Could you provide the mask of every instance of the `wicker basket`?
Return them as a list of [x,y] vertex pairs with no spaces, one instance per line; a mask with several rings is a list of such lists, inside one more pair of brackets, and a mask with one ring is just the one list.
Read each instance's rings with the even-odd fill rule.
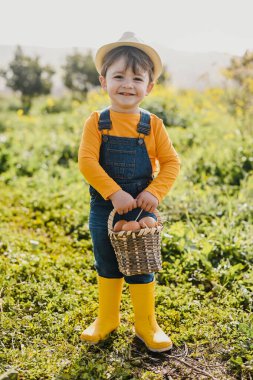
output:
[[158,222],[158,226],[151,228],[143,228],[137,231],[127,231],[113,232],[113,222],[116,211],[114,208],[110,214],[108,220],[108,233],[118,261],[119,269],[122,273],[126,275],[145,274],[159,271],[162,267],[161,252],[161,232],[163,227],[160,215],[157,209],[154,211]]

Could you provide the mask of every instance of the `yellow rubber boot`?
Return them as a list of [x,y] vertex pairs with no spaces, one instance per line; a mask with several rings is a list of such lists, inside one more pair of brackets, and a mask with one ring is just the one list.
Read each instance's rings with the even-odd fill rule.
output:
[[80,337],[81,341],[86,341],[92,344],[95,344],[102,340],[106,338],[107,335],[118,327],[120,322],[120,304],[123,285],[123,278],[115,279],[117,278],[106,278],[98,276],[99,303],[98,317],[96,319],[90,326],[83,331]]
[[144,342],[146,346],[150,351],[157,352],[161,352],[169,350],[172,348],[172,343],[171,339],[167,336],[159,326],[156,321],[155,314],[155,298],[154,293],[155,281],[147,284],[129,284],[130,292],[133,305],[134,309],[135,319],[135,328],[136,336]]

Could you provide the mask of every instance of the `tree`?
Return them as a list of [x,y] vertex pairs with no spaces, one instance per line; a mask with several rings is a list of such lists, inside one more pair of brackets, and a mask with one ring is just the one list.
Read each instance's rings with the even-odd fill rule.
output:
[[100,85],[96,68],[94,64],[91,52],[89,50],[87,54],[82,54],[78,52],[74,52],[74,54],[66,57],[66,64],[62,66],[64,73],[63,77],[64,85],[72,91],[74,96],[78,99],[86,97],[88,91],[95,86]]
[[6,85],[14,91],[18,91],[21,95],[22,107],[25,113],[28,113],[31,107],[33,97],[41,95],[50,93],[52,85],[51,77],[53,76],[54,72],[51,66],[47,65],[45,66],[41,66],[39,61],[39,57],[32,58],[23,54],[22,48],[19,46],[17,46],[13,59],[6,70],[1,70],[0,75],[4,77],[6,81]]
[[232,58],[230,64],[227,68],[223,70],[223,75],[228,79],[232,81],[235,85],[235,89],[231,92],[229,100],[232,112],[237,115],[244,117],[248,114],[253,114],[253,52],[246,51],[242,57],[236,57]]
[[163,65],[163,69],[161,74],[159,78],[158,77],[158,82],[159,84],[168,85],[171,81],[171,76],[167,69],[167,68],[166,64],[164,67]]

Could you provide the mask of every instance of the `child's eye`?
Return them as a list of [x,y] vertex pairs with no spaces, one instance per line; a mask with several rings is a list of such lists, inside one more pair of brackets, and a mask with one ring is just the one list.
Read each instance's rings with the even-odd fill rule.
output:
[[134,78],[134,80],[142,82],[143,80],[143,79],[139,77],[135,77],[137,78]]
[[115,75],[114,78],[118,79],[122,79],[124,77],[121,75]]

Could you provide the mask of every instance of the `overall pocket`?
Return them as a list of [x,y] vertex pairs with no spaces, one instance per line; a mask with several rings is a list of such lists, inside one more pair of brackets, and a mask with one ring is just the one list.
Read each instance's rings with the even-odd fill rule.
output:
[[127,150],[111,148],[108,148],[105,155],[107,171],[110,176],[115,179],[130,179],[134,178],[135,173],[136,155],[136,150]]

